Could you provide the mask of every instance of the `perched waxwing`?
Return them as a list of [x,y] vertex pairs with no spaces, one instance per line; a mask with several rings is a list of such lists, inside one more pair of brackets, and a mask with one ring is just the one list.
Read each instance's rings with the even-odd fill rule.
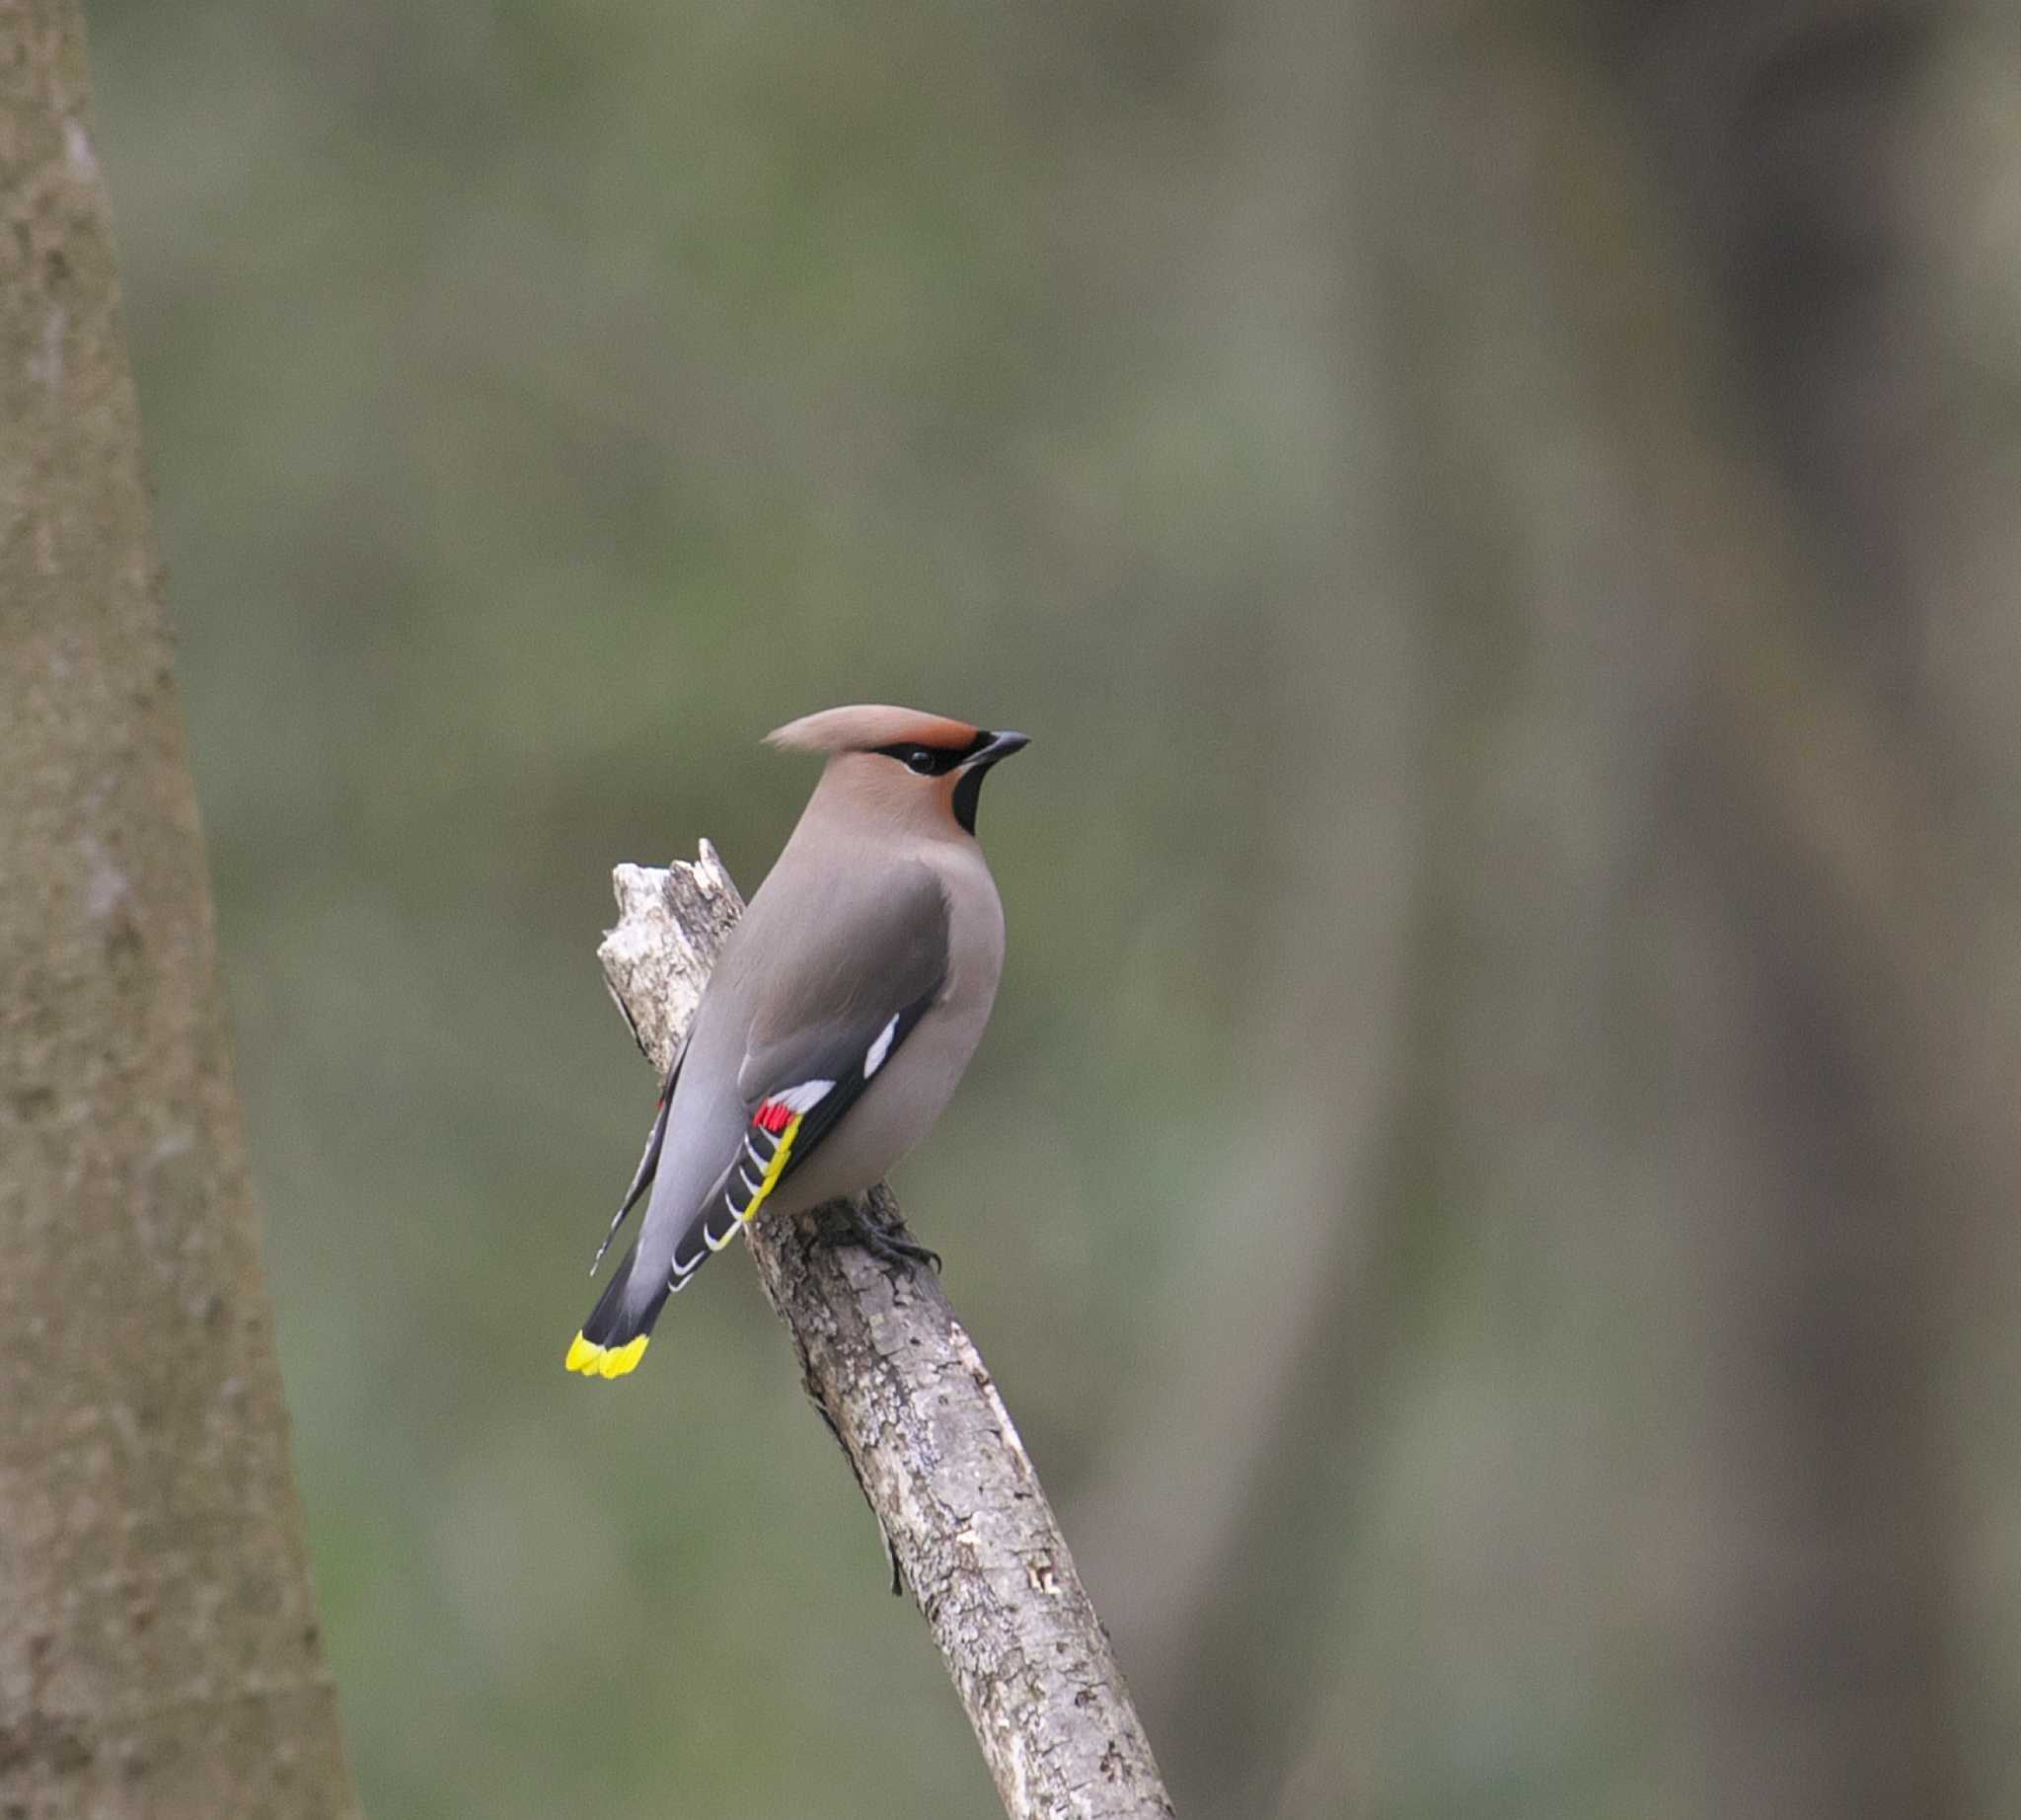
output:
[[[644,1155],[604,1245],[649,1188],[641,1229],[565,1356],[568,1370],[615,1378],[636,1368],[664,1303],[763,1208],[788,1214],[869,1187],[926,1134],[950,1098],[981,1037],[1001,976],[1005,931],[998,892],[975,837],[978,796],[989,768],[1026,745],[1026,737],[890,706],[855,706],[813,714],[770,733],[773,746],[824,755],[825,769],[793,833],[725,944],[662,1092]],[[854,1237],[889,1256],[929,1255],[864,1225]]]

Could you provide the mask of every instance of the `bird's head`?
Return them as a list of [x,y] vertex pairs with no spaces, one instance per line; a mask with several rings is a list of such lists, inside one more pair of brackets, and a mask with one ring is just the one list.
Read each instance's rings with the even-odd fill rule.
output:
[[959,720],[892,706],[865,705],[829,709],[787,723],[768,734],[768,742],[782,749],[822,753],[828,760],[824,783],[885,812],[973,835],[981,784],[992,766],[1029,743],[1024,733],[984,729]]

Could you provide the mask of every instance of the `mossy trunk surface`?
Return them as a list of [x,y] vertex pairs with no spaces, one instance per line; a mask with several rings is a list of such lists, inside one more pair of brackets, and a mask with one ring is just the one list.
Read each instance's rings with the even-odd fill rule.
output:
[[355,1811],[319,1637],[218,981],[205,861],[186,754],[105,195],[94,152],[82,20],[68,0],[0,5],[0,372],[5,532],[0,532],[0,1812],[13,1820],[86,1814],[170,1820],[346,1815]]

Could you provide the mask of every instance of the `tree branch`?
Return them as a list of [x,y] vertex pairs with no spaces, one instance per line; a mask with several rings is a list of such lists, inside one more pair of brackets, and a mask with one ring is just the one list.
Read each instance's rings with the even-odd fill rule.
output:
[[[859,1249],[815,1246],[825,1209],[785,1221],[768,1215],[746,1230],[766,1294],[790,1332],[808,1393],[845,1449],[902,1576],[931,1627],[1011,1820],[1168,1820],[1173,1811],[1105,1635],[1029,1459],[982,1359],[931,1272],[894,1275]],[[713,849],[704,841],[699,862],[657,871],[624,865],[613,875],[621,918],[598,951],[609,987],[645,1054],[663,1074],[742,902]],[[870,1216],[903,1225],[888,1187],[870,1190]]]

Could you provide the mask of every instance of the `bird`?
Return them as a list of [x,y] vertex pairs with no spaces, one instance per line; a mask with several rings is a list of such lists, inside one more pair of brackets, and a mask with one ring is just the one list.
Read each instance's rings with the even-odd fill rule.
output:
[[[824,758],[821,776],[791,835],[727,940],[666,1077],[640,1164],[597,1254],[598,1264],[636,1204],[646,1199],[638,1232],[565,1354],[567,1370],[613,1380],[636,1368],[666,1301],[762,1210],[786,1216],[870,1187],[925,1135],[948,1102],[980,1040],[997,993],[1006,947],[1002,901],[975,835],[979,792],[993,766],[1026,746],[1029,737],[889,705],[856,705],[810,714],[769,733],[771,746]],[[933,1258],[932,1252],[854,1214],[844,1237],[895,1264]]]

